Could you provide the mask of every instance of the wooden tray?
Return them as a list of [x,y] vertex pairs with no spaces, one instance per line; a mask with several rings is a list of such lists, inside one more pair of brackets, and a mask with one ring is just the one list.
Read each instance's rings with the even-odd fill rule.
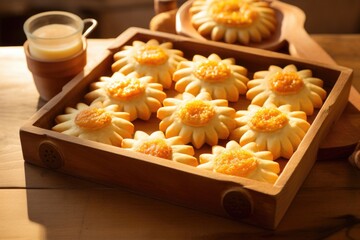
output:
[[[111,46],[98,59],[93,65],[86,67],[84,71],[68,83],[61,92],[40,109],[20,130],[20,138],[25,161],[40,166],[50,168],[63,173],[114,186],[123,186],[130,190],[173,203],[268,228],[275,228],[280,221],[315,161],[319,144],[342,111],[347,103],[351,82],[352,70],[344,67],[319,63],[265,50],[242,47],[235,48],[228,44],[201,41],[171,34],[156,32],[138,28],[130,28],[118,37]],[[98,80],[100,76],[110,76],[114,53],[120,50],[123,45],[130,45],[135,40],[146,41],[153,38],[163,41],[172,41],[175,49],[181,49],[185,54],[186,58],[191,59],[194,54],[199,54],[207,56],[215,52],[223,58],[233,57],[249,70],[249,76],[256,71],[266,69],[272,64],[282,66],[292,63],[300,69],[311,69],[314,75],[324,80],[328,96],[322,107],[311,120],[311,126],[294,155],[287,161],[282,161],[282,172],[274,185],[249,179],[225,175],[207,171],[200,171],[196,168],[178,163],[137,153],[133,153],[123,149],[94,142],[51,131],[56,116],[63,113],[66,106],[74,106],[79,102],[84,102],[83,97],[89,90],[89,84]],[[135,128],[147,128],[147,122],[134,122]]]

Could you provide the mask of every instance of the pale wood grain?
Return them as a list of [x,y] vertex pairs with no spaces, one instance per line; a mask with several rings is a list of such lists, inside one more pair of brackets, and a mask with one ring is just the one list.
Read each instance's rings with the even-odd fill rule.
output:
[[[270,231],[166,203],[132,193],[120,188],[111,188],[23,163],[18,133],[19,128],[37,109],[41,103],[26,66],[24,54],[21,47],[0,48],[0,96],[2,107],[0,114],[0,123],[2,127],[0,142],[0,239],[145,239],[224,239],[250,238],[268,237],[272,239],[338,239],[359,238],[360,234],[360,188],[360,172],[349,165],[346,159],[339,159],[331,161],[318,161],[313,168],[276,231]],[[317,35],[312,37],[340,64],[354,69],[354,85],[358,90],[360,81],[359,54],[355,49],[360,49],[360,35]],[[95,58],[113,39],[107,40],[89,40],[89,49]],[[350,106],[345,110],[355,114],[354,107]]]

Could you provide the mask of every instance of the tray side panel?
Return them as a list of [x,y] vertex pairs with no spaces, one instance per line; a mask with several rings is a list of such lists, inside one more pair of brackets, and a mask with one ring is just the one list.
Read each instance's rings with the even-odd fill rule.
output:
[[[329,131],[340,116],[348,102],[348,98],[351,86],[352,71],[347,70],[341,74],[338,81],[321,109],[304,139],[299,147],[300,150],[296,152],[292,162],[287,164],[284,170],[284,174],[275,185],[282,186],[282,190],[277,197],[277,209],[275,219],[275,225],[278,225],[283,216],[290,205],[301,185],[306,178],[316,161],[318,153],[319,145],[323,142]],[[296,154],[301,156],[297,157],[296,158]]]
[[[132,152],[120,154],[116,151],[109,151],[109,146],[104,146],[103,150],[85,139],[83,144],[77,144],[71,141],[63,140],[44,133],[41,128],[21,129],[20,134],[23,150],[23,155],[26,162],[42,167],[49,168],[55,171],[63,173],[110,186],[120,186],[130,191],[178,205],[229,218],[269,228],[274,228],[275,206],[276,202],[274,197],[268,194],[249,190],[236,183],[217,179],[197,174],[192,174],[154,162],[146,156]],[[180,165],[180,169],[186,170],[187,166]]]

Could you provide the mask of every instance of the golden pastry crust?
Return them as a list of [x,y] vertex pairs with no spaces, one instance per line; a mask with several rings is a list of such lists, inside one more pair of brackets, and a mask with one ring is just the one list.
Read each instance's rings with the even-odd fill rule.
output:
[[229,141],[224,148],[218,145],[212,147],[212,154],[204,153],[199,156],[200,164],[196,167],[224,174],[247,178],[270,183],[275,183],[278,177],[280,170],[279,164],[273,161],[272,153],[268,151],[258,151],[257,145],[254,143],[249,143],[241,147],[236,141]]
[[165,105],[159,109],[157,113],[157,117],[162,120],[159,125],[159,129],[165,133],[167,137],[181,136],[186,144],[191,142],[196,149],[200,148],[206,143],[212,146],[217,144],[219,139],[226,139],[229,135],[236,125],[234,118],[235,114],[235,109],[228,107],[228,101],[223,99],[212,100],[210,94],[206,92],[203,92],[196,96],[188,93],[183,94],[182,99],[172,98],[166,98],[163,103]]
[[65,110],[65,114],[59,115],[55,118],[56,124],[52,129],[52,130],[73,136],[98,142],[116,146],[121,146],[122,138],[131,138],[134,131],[134,125],[129,120],[129,114],[124,112],[117,112],[117,105],[111,105],[104,107],[99,101],[90,105],[86,105],[85,103],[77,103],[76,108],[68,107]]
[[291,105],[284,105],[277,107],[271,103],[266,106],[262,107],[255,105],[249,105],[248,110],[241,110],[236,112],[236,116],[237,128],[230,134],[230,139],[237,140],[242,146],[253,141],[258,145],[260,150],[267,150],[273,153],[274,159],[281,157],[289,159],[297,148],[310,126],[310,125],[307,121],[307,117],[304,111],[291,111]]
[[235,59],[232,58],[222,59],[216,54],[212,54],[207,58],[200,55],[195,55],[192,61],[184,61],[179,64],[177,69],[173,75],[173,79],[176,83],[174,89],[180,92],[187,92],[196,95],[201,92],[210,92],[212,99],[225,99],[231,102],[237,102],[240,94],[245,94],[247,90],[247,86],[248,78],[246,77],[247,69],[241,66],[235,64]]
[[272,103],[278,106],[286,104],[290,104],[292,106],[292,110],[296,111],[298,110],[303,111],[308,115],[312,115],[314,111],[314,108],[320,108],[327,94],[323,88],[323,81],[318,78],[312,77],[312,72],[308,69],[298,71],[296,65],[290,64],[283,68],[274,65],[270,66],[268,70],[264,71],[259,71],[254,74],[254,79],[249,81],[247,85],[249,89],[246,95],[247,98],[251,100],[251,104],[262,106],[267,104]]
[[238,42],[245,45],[249,44],[251,42],[260,42],[272,35],[276,28],[277,22],[275,11],[270,5],[270,3],[265,1],[251,0],[195,0],[190,8],[191,17],[191,21],[195,29],[203,36],[215,41],[223,41],[227,43],[233,43]]
[[152,83],[152,78],[148,76],[138,77],[136,73],[132,73],[126,76],[116,71],[111,77],[101,77],[100,81],[92,83],[90,87],[91,91],[84,96],[87,101],[101,101],[106,106],[114,104],[119,105],[119,111],[129,112],[130,118],[130,122],[138,118],[144,120],[150,119],[152,113],[156,112],[162,105],[162,101],[166,98],[166,94],[164,93],[162,85],[158,83]]
[[136,131],[133,139],[124,139],[122,143],[122,148],[128,148],[134,151],[154,156],[181,163],[192,166],[197,166],[198,162],[194,155],[194,151],[193,147],[189,145],[185,145],[181,137],[178,136],[167,138],[166,139],[164,133],[160,131],[156,131],[150,134],[150,135],[142,131]]
[[162,84],[165,89],[170,88],[172,83],[172,74],[176,69],[179,62],[185,60],[183,57],[183,53],[181,50],[173,49],[173,44],[170,42],[159,43],[156,39],[150,39],[147,43],[136,40],[130,45],[124,46],[122,50],[114,54],[114,62],[112,65],[112,69],[114,72],[118,71],[126,75],[132,72],[138,73],[140,77],[143,76],[152,76],[154,82]]

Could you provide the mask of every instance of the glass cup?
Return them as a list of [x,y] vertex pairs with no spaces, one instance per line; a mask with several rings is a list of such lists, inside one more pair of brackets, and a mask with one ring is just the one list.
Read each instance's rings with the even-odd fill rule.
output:
[[[96,26],[97,22],[93,19],[86,19],[82,20],[79,16],[68,12],[58,11],[50,11],[37,14],[27,19],[24,25],[24,31],[27,37],[29,46],[29,51],[32,57],[43,60],[47,60],[52,61],[67,58],[76,54],[82,50],[83,41],[82,38],[87,36]],[[91,22],[91,26],[83,34],[84,24],[86,24]]]
[[[68,12],[58,11],[50,11],[37,14],[26,20],[24,24],[24,31],[28,39],[24,44],[24,49],[28,68],[32,73],[35,85],[42,99],[48,101],[62,90],[63,86],[69,81],[84,70],[87,60],[87,46],[86,37],[96,26],[98,22],[94,19],[82,19],[76,15]],[[91,24],[83,34],[84,26],[89,23]]]

